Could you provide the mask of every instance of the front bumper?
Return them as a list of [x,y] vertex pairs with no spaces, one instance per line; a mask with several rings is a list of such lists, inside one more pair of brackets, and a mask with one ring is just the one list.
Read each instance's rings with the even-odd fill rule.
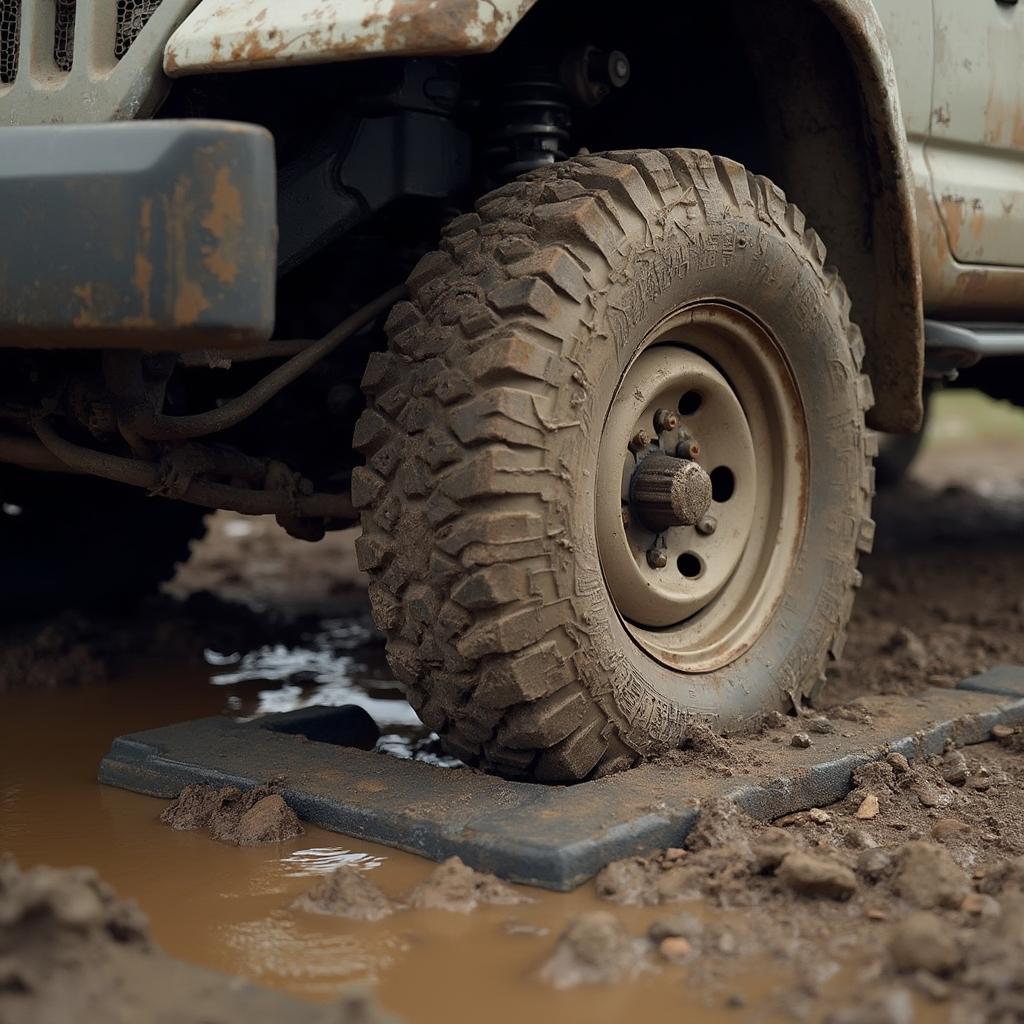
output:
[[261,127],[228,122],[167,120],[64,126],[0,128],[0,347],[134,348],[179,351],[208,347],[229,348],[265,340],[272,333],[276,274],[276,180],[272,137]]

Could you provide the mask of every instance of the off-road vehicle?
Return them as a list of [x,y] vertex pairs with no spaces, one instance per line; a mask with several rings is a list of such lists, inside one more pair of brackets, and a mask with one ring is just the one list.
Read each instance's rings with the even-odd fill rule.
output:
[[423,720],[467,763],[548,782],[598,777],[686,741],[696,720],[721,728],[813,698],[842,642],[873,528],[870,510],[878,432],[909,433],[920,427],[924,379],[953,376],[1020,402],[1024,306],[1024,13],[1008,0],[744,0],[640,4],[542,0],[0,0],[0,544],[5,608],[128,597],[168,576],[212,508],[274,514],[289,533],[310,540],[361,521],[358,556],[391,665]]

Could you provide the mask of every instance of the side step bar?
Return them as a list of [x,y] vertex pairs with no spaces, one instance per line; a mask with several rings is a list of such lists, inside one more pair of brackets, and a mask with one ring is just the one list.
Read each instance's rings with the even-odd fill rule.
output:
[[999,356],[1024,356],[1024,324],[980,323],[953,323],[925,319],[926,377],[955,377],[957,371],[974,365],[983,358]]

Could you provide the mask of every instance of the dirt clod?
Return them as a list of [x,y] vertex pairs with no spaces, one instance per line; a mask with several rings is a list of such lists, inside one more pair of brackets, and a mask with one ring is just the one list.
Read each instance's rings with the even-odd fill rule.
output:
[[843,900],[849,899],[857,889],[857,882],[854,874],[847,866],[832,858],[799,851],[785,855],[776,873],[776,877],[794,891],[807,896]]
[[811,747],[811,740],[809,734],[802,732],[793,734],[791,740],[791,744],[793,747],[805,749]]
[[479,872],[467,866],[457,857],[451,857],[440,864],[421,882],[413,890],[409,898],[410,906],[421,909],[437,909],[469,914],[481,904],[499,904],[508,905],[532,902],[532,898],[518,892],[510,886],[491,875]]
[[745,840],[749,819],[730,798],[714,798],[704,801],[701,805],[697,822],[687,837],[685,844],[687,849],[693,851],[701,851],[719,847],[738,840]]
[[951,909],[959,907],[969,888],[967,877],[945,848],[934,843],[923,841],[909,841],[901,849],[897,859],[893,880],[894,891],[916,907],[926,910],[942,907]]
[[133,903],[123,901],[90,869],[37,867],[23,873],[11,858],[0,858],[0,1019],[6,1024],[126,1024],[138,1021],[172,1021],[178,1024],[277,1024],[284,1020],[298,1024],[396,1024],[376,1010],[363,992],[356,992],[331,1006],[313,1006],[167,957],[150,940],[148,922]]
[[574,918],[559,937],[552,953],[541,969],[540,977],[555,988],[563,989],[582,984],[606,984],[629,980],[645,967],[644,943],[631,937],[619,919],[613,914],[602,911],[594,911]]
[[234,787],[215,788],[205,785],[189,785],[162,812],[160,820],[174,829],[187,830],[206,828],[215,839],[243,846],[283,842],[304,834],[296,815],[279,794],[271,793],[266,787],[256,787],[243,792]]
[[376,921],[394,913],[394,905],[375,883],[367,876],[367,872],[351,865],[344,865],[319,879],[308,891],[297,898],[292,905],[296,909],[322,914],[339,916],[357,920]]
[[934,913],[918,910],[894,926],[890,935],[888,947],[892,962],[897,971],[908,973],[923,970],[936,975],[949,974],[959,966],[963,958],[955,936],[947,924]]

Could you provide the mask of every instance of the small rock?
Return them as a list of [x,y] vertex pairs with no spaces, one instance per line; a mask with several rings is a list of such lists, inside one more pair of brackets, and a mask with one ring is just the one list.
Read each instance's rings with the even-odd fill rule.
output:
[[877,796],[869,792],[861,802],[855,814],[858,819],[866,820],[875,818],[879,812],[879,801]]
[[811,747],[811,741],[809,735],[806,733],[800,732],[793,735],[791,739],[791,746],[798,748],[805,749]]
[[607,912],[597,911],[581,915],[572,920],[560,936],[550,957],[541,969],[540,977],[555,988],[563,989],[582,984],[607,984],[628,980],[644,967],[644,960],[641,945],[630,936],[616,916]]
[[922,970],[938,975],[950,974],[962,963],[962,956],[955,937],[943,921],[935,914],[919,911],[910,915],[893,928],[889,941],[889,953],[895,969],[903,973],[911,973]]
[[806,725],[809,732],[819,734],[831,734],[835,732],[834,724],[827,717],[819,716],[807,720]]
[[931,834],[934,839],[941,841],[971,831],[971,826],[958,819],[944,818],[936,821],[933,825],[931,830]]
[[991,729],[991,734],[996,740],[1006,739],[1013,736],[1017,730],[1014,727],[1003,724],[997,724]]
[[305,893],[299,896],[292,904],[293,908],[315,913],[339,916],[357,920],[374,921],[379,920],[393,913],[395,907],[375,883],[368,878],[365,871],[352,866],[342,866],[320,879]]
[[899,851],[893,881],[894,892],[917,907],[925,910],[941,907],[954,909],[959,907],[969,888],[967,877],[943,846],[924,841],[909,841]]
[[990,788],[993,782],[992,776],[988,769],[982,766],[977,769],[967,780],[967,787],[977,791],[982,792]]
[[952,750],[942,759],[941,774],[944,780],[951,785],[960,786],[964,785],[967,781],[969,773],[966,759],[960,750]]
[[786,855],[775,874],[777,878],[796,892],[809,896],[843,900],[850,898],[857,888],[856,878],[850,869],[836,860],[800,851],[795,851]]
[[687,851],[682,848],[678,848],[670,847],[665,850],[663,856],[664,861],[675,862],[684,859],[687,855]]
[[858,857],[857,864],[857,871],[870,881],[876,882],[886,875],[892,866],[892,856],[888,851],[878,848],[863,850]]
[[822,809],[818,808],[811,808],[808,812],[808,818],[813,822],[820,825],[829,823],[832,819],[831,815]]
[[902,753],[896,752],[890,752],[886,758],[886,762],[890,765],[894,772],[902,774],[908,772],[910,767],[908,759]]
[[670,962],[679,963],[689,958],[693,952],[693,947],[688,940],[680,936],[669,936],[661,940],[658,946],[659,952],[664,959]]
[[788,717],[776,710],[765,712],[763,719],[764,727],[772,729],[785,728],[789,721]]
[[886,921],[889,917],[888,911],[877,907],[867,908],[866,915],[870,920],[879,921]]
[[947,792],[942,792],[933,784],[923,779],[917,779],[912,783],[911,790],[922,806],[927,808],[946,807],[952,802],[952,796]]

